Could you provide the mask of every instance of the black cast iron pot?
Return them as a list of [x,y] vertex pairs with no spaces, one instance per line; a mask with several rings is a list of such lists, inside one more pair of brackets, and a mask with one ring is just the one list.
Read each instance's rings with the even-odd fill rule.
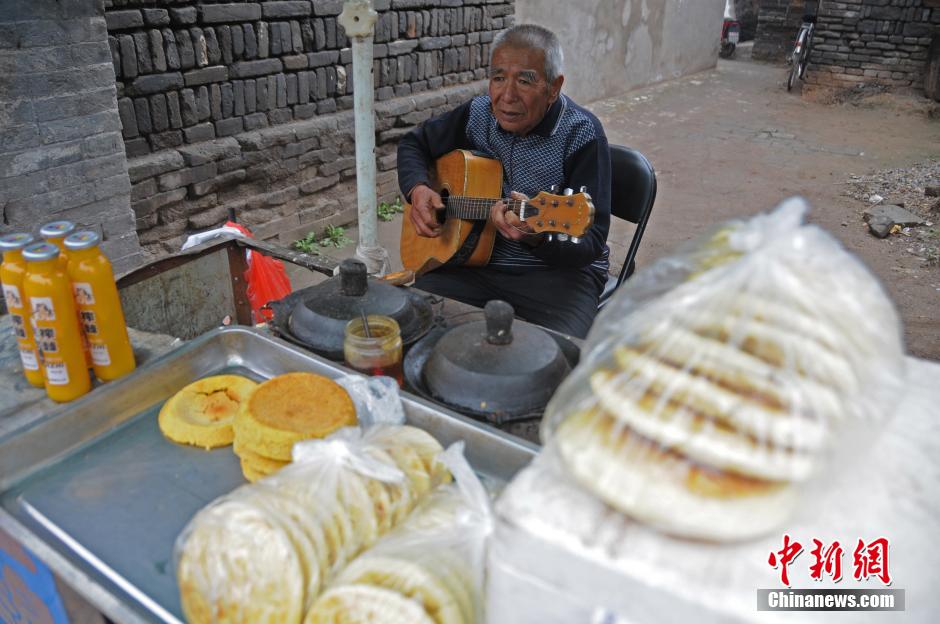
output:
[[507,302],[491,301],[485,307],[485,320],[468,322],[447,328],[437,328],[412,347],[405,358],[404,373],[407,385],[413,391],[462,413],[476,417],[497,425],[540,417],[547,403],[561,382],[578,362],[579,348],[563,336],[526,323],[513,323],[513,309]]
[[428,297],[410,289],[398,287],[368,276],[365,264],[356,259],[346,259],[340,265],[339,274],[321,283],[295,292],[282,299],[267,304],[274,312],[272,327],[281,337],[334,361],[342,361],[345,326],[350,319],[360,317],[363,313],[388,316],[396,320],[400,327],[403,345],[410,345],[428,333],[433,323],[433,313]]

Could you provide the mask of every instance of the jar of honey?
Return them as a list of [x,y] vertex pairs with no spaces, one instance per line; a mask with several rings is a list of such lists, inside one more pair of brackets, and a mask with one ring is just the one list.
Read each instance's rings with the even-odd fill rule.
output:
[[34,241],[34,237],[27,233],[14,233],[0,237],[0,251],[3,255],[3,260],[0,266],[0,281],[7,307],[10,313],[14,334],[16,338],[25,376],[29,383],[37,387],[44,387],[44,378],[30,320],[30,316],[24,294],[23,285],[26,272],[26,265],[22,255],[22,249]]
[[348,322],[345,329],[343,350],[346,366],[370,376],[389,376],[395,379],[401,388],[403,381],[402,342],[398,323],[391,317],[379,315],[369,315],[363,318],[354,318]]

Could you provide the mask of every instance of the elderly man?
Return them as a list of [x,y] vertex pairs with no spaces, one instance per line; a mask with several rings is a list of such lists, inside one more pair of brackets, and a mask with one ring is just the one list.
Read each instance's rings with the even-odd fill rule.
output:
[[493,298],[510,302],[519,317],[573,336],[584,337],[591,326],[607,274],[609,252],[606,243],[610,219],[610,159],[606,136],[598,118],[561,93],[563,52],[554,33],[535,25],[517,25],[497,35],[491,46],[488,95],[479,96],[449,112],[426,122],[401,139],[398,149],[399,186],[412,206],[411,224],[419,236],[436,237],[441,231],[434,209],[443,207],[441,196],[429,187],[430,169],[436,159],[455,149],[469,149],[500,161],[503,167],[503,197],[527,198],[553,186],[576,189],[585,186],[595,206],[594,224],[578,243],[550,239],[536,233],[500,200],[490,208],[490,218],[499,232],[489,263],[482,267],[445,266],[419,277],[416,287],[480,307]]

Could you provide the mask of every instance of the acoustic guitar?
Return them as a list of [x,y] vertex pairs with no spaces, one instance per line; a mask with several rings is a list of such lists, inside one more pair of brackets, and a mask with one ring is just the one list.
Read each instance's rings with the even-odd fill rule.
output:
[[[418,236],[410,219],[411,204],[405,206],[400,242],[401,256],[403,266],[419,275],[444,265],[484,266],[489,262],[497,232],[495,225],[489,219],[490,208],[501,197],[503,173],[500,161],[476,155],[466,150],[456,150],[443,156],[436,161],[430,186],[441,195],[445,207],[437,211],[438,221],[443,225],[440,236],[433,238]],[[512,210],[537,233],[552,233],[563,239],[576,239],[584,235],[593,222],[594,208],[589,194],[581,192],[558,195],[542,192],[529,200],[502,199]]]

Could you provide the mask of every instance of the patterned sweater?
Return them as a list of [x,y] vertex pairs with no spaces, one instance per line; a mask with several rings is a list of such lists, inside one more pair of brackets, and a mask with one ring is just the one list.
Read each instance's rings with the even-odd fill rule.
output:
[[538,125],[526,136],[518,136],[503,130],[492,113],[489,96],[479,96],[449,112],[429,120],[401,139],[398,149],[398,175],[400,188],[405,195],[418,184],[428,182],[430,167],[437,158],[455,149],[469,149],[499,160],[503,165],[503,196],[508,197],[510,191],[519,191],[531,197],[553,185],[576,190],[585,185],[595,207],[594,224],[577,244],[555,240],[532,247],[497,236],[489,266],[493,268],[534,269],[549,267],[588,268],[601,285],[606,279],[609,252],[606,242],[610,221],[610,158],[607,140],[598,118],[562,94],[552,105]]

